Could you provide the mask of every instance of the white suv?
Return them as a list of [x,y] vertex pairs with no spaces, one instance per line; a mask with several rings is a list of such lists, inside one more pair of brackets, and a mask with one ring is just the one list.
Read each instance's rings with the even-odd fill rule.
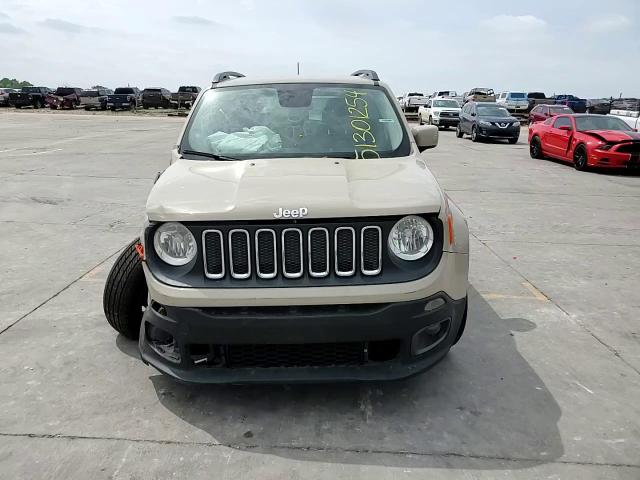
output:
[[418,117],[420,125],[427,124],[445,128],[458,126],[459,121],[459,117],[461,109],[459,104],[456,100],[447,98],[433,98],[428,101],[427,105],[420,107],[418,111]]
[[123,251],[110,272],[104,292],[104,311],[110,324],[125,336],[138,338],[142,360],[164,373],[184,381],[224,383],[375,380],[407,377],[428,368],[443,358],[461,336],[466,322],[469,236],[464,216],[441,190],[420,152],[437,145],[438,130],[430,126],[409,126],[390,91],[374,71],[365,70],[341,78],[254,80],[234,72],[222,72],[197,98],[173,152],[171,164],[157,179],[148,197],[142,235]]

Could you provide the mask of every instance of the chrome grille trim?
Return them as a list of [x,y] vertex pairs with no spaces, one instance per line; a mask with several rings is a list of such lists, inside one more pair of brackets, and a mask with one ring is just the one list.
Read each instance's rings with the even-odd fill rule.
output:
[[[316,227],[309,229],[307,238],[308,252],[308,268],[310,276],[316,278],[322,278],[328,276],[330,267],[330,241],[329,232],[327,228],[321,227]],[[324,232],[326,241],[326,270],[321,272],[314,272],[312,264],[312,251],[311,236],[313,231],[319,231]]]
[[[224,243],[224,238],[223,233],[219,230],[211,229],[213,230],[204,230],[202,233],[202,247],[203,253],[204,271],[207,278],[216,280],[225,277],[225,266]],[[208,272],[207,265],[207,257],[208,259],[206,248],[206,234],[217,234],[220,239],[221,268],[221,274],[212,274]]]
[[[282,268],[284,276],[289,279],[294,279],[299,278],[303,275],[304,267],[303,240],[302,230],[295,228],[287,228],[282,230],[281,236],[282,248]],[[287,232],[296,232],[298,236],[299,240],[300,266],[300,270],[297,272],[288,272],[286,268],[286,255],[285,236]]]
[[[337,276],[344,277],[351,276],[355,274],[356,262],[356,247],[355,243],[356,239],[355,230],[353,227],[337,227],[334,232],[334,264],[335,272]],[[343,230],[347,230],[351,232],[351,236],[352,240],[351,244],[352,256],[352,264],[353,268],[349,271],[343,271],[339,270],[338,259],[338,244],[337,246],[338,233]]]
[[[248,279],[251,275],[251,251],[250,236],[248,231],[243,229],[233,229],[228,232],[229,252],[229,265],[231,276],[236,279]],[[232,238],[235,233],[245,234],[247,242],[247,253],[248,265],[246,274],[235,274],[233,266],[233,253]]]
[[[361,229],[360,236],[360,261],[361,271],[363,275],[370,276],[378,275],[382,269],[382,229],[378,226],[366,226]],[[364,267],[364,235],[365,231],[371,229],[378,230],[378,269],[374,270],[366,270]]]
[[[276,277],[278,272],[277,265],[278,265],[277,252],[277,237],[275,231],[271,229],[258,229],[255,233],[255,248],[256,270],[258,277],[264,279],[271,279]],[[268,273],[266,274],[261,272],[260,267],[259,242],[258,237],[261,232],[271,233],[273,240],[273,257],[274,269],[273,273]]]

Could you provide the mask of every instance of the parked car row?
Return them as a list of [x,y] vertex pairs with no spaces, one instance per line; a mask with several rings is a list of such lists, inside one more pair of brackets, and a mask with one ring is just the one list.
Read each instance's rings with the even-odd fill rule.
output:
[[191,108],[201,90],[199,86],[181,86],[176,93],[171,93],[167,88],[147,88],[142,91],[136,87],[120,87],[113,90],[102,87],[96,87],[89,89],[84,89],[73,87],[58,87],[55,91],[45,87],[31,87],[23,87],[19,90],[8,88],[0,88],[0,106],[12,106],[19,109],[24,107],[60,109],[72,109],[83,107],[87,110],[131,110],[139,108]]

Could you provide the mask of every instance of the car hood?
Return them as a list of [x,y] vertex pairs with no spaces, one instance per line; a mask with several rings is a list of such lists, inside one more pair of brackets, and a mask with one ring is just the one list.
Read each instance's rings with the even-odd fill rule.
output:
[[606,142],[640,141],[640,133],[636,132],[629,131],[609,130],[591,130],[579,132],[580,133],[593,136],[598,138]]
[[399,159],[351,160],[326,158],[264,159],[241,161],[202,161],[179,159],[165,170],[152,188],[147,201],[146,212],[151,221],[265,220],[274,218],[274,213],[281,209],[307,208],[308,218],[325,218],[393,215],[440,212],[443,197],[439,185],[420,157],[406,157]]

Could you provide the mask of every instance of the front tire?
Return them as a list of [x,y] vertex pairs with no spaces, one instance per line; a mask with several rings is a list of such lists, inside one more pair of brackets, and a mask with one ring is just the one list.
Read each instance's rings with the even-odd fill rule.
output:
[[477,132],[477,128],[474,124],[474,126],[472,126],[471,137],[472,142],[478,142],[479,140],[479,136]]
[[508,141],[509,144],[516,144],[518,142],[518,138],[509,138]]
[[148,291],[142,265],[136,246],[140,241],[136,237],[122,252],[114,264],[107,278],[103,295],[103,307],[106,319],[113,328],[125,337],[134,340],[138,338],[144,308],[147,304]]
[[588,166],[587,159],[587,153],[586,149],[583,145],[579,145],[574,151],[574,157],[573,155],[574,164],[574,168],[579,171],[583,171],[587,170]]
[[456,128],[456,137],[458,138],[462,138],[464,134],[461,129],[459,123]]
[[544,154],[542,153],[541,142],[539,137],[538,136],[534,136],[531,140],[529,149],[531,158],[538,159],[544,159]]
[[428,125],[433,125],[432,116],[430,115],[428,119]]

